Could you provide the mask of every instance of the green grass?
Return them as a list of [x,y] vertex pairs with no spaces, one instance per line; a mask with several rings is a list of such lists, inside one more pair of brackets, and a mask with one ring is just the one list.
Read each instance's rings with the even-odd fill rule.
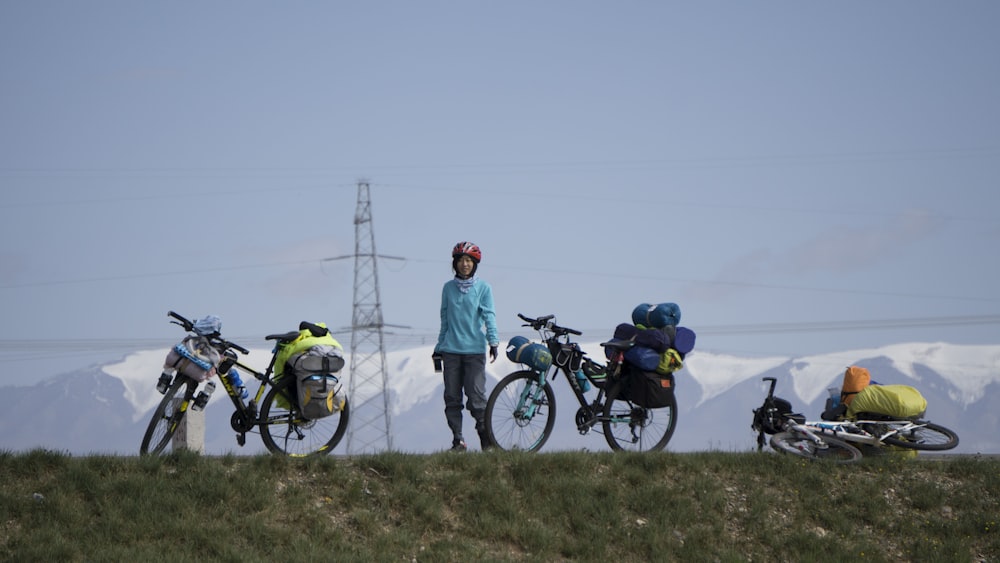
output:
[[204,457],[184,451],[164,457],[77,457],[41,450],[22,453],[0,452],[0,560],[21,561],[429,561],[710,561],[1000,561],[1000,460],[958,458],[945,461],[870,459],[853,466],[824,465],[769,453],[640,454],[564,452],[537,454],[506,452],[419,455],[395,453],[353,457],[297,460],[281,457]]

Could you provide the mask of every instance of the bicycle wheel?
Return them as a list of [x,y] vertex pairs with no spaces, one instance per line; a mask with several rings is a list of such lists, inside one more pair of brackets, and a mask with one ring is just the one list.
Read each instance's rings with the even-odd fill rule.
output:
[[287,376],[281,378],[270,390],[261,403],[259,423],[261,427],[261,437],[266,448],[273,453],[297,457],[329,454],[344,436],[349,420],[349,406],[345,397],[342,409],[329,416],[317,419],[307,419],[299,412],[294,384],[294,377]]
[[[163,398],[154,411],[143,438],[140,448],[140,455],[157,454],[163,451],[172,438],[185,414],[198,383],[186,377],[178,375],[164,394]],[[182,388],[186,390],[180,394]]]
[[609,390],[604,407],[602,425],[605,438],[612,450],[637,451],[656,451],[664,449],[674,433],[677,420],[677,408],[676,397],[671,395],[668,405],[657,409],[650,409],[638,406],[619,396],[623,387],[620,381]]
[[551,435],[555,421],[556,406],[554,392],[548,383],[541,387],[538,382],[538,374],[529,370],[510,373],[495,386],[488,399],[485,414],[486,429],[493,443],[498,448],[504,450],[522,450],[532,452],[539,450]]
[[785,431],[775,434],[770,438],[770,444],[773,449],[780,452],[794,455],[808,459],[843,464],[856,462],[862,458],[861,451],[847,442],[833,437],[822,436],[822,443],[818,443],[806,436],[798,433]]
[[904,448],[916,450],[937,451],[953,449],[959,444],[959,437],[954,431],[934,423],[917,421],[918,426],[907,429],[898,434],[891,435],[883,439],[884,443]]

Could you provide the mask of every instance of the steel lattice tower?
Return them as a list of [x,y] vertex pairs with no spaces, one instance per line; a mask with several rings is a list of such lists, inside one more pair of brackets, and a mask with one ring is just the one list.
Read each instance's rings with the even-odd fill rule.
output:
[[370,190],[368,181],[359,180],[355,218],[355,254],[353,311],[351,345],[351,368],[349,388],[350,421],[346,445],[348,453],[373,453],[383,450],[392,450],[392,441],[384,339],[384,330],[377,270],[377,257],[372,220]]

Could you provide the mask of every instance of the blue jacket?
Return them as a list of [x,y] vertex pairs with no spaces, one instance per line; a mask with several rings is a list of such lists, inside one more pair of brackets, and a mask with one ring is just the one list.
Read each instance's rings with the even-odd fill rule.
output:
[[495,320],[494,302],[491,286],[486,282],[476,278],[468,293],[462,293],[454,279],[445,283],[442,292],[440,316],[441,326],[435,352],[462,354],[484,354],[486,344],[499,346],[498,332]]

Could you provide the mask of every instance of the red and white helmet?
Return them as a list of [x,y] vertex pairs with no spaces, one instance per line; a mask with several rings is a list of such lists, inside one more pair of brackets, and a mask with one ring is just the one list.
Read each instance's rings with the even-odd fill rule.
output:
[[477,265],[482,260],[482,253],[479,247],[471,242],[463,241],[455,245],[452,251],[452,255],[453,259],[457,258],[462,255],[467,255],[471,257]]

